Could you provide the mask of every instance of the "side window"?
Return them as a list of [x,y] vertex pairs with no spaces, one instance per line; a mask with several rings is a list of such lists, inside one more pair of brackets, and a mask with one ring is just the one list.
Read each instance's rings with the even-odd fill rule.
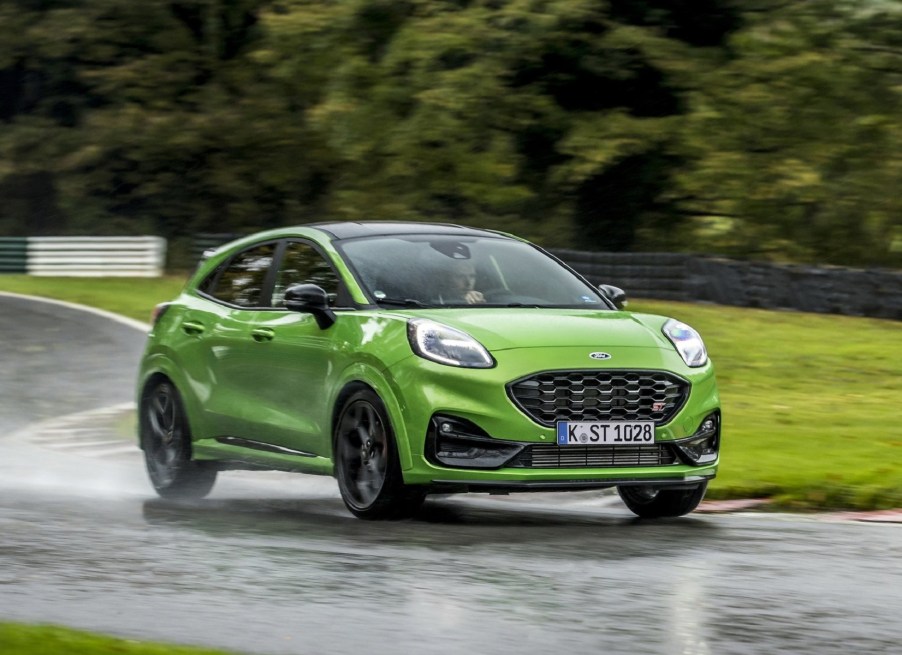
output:
[[286,247],[275,282],[272,299],[272,307],[284,307],[284,293],[288,287],[298,284],[316,284],[325,290],[329,296],[330,304],[334,306],[338,297],[340,286],[340,280],[330,265],[322,255],[310,245],[300,242],[289,242]]
[[215,284],[215,288],[209,289],[210,280],[201,287],[213,297],[228,303],[245,307],[253,307],[258,305],[266,276],[272,264],[276,248],[276,243],[270,243],[257,246],[240,253],[232,259],[228,265],[221,273]]

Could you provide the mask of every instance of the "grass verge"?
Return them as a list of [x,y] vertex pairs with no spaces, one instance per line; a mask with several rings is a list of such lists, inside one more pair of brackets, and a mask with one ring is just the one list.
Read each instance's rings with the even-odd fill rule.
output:
[[[898,408],[902,385],[902,325],[895,321],[669,302],[633,301],[630,310],[669,315],[695,326],[703,335],[717,370],[723,406],[725,433],[719,477],[710,486],[708,498],[770,497],[777,508],[800,510],[843,509],[863,510],[902,507],[902,432]],[[145,321],[155,304],[175,297],[184,282],[183,276],[158,279],[58,279],[0,275],[0,289],[89,304]]]
[[0,290],[5,291],[45,297],[93,306],[145,322],[149,321],[153,307],[157,304],[174,298],[179,293],[188,276],[168,276],[157,278],[52,278],[23,275],[0,275]]
[[0,622],[0,651],[5,655],[106,655],[114,654],[125,655],[225,655],[223,651],[197,648],[148,643],[97,635],[85,632],[51,626],[26,626],[12,623]]
[[883,509],[902,506],[902,437],[898,400],[902,395],[902,324],[892,321],[839,316],[674,303],[636,301],[629,309],[673,316],[691,324],[701,332],[716,367],[724,414],[724,440],[719,475],[710,488],[710,498],[771,497],[775,506],[784,509]]

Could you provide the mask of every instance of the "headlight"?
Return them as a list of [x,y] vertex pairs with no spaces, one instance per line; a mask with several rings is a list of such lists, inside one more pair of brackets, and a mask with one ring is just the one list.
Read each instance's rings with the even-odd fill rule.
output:
[[671,319],[665,323],[662,329],[663,333],[667,336],[688,366],[693,367],[700,367],[707,363],[708,358],[705,346],[698,332],[684,323]]
[[447,365],[469,368],[492,368],[496,363],[483,346],[469,335],[461,331],[430,320],[422,319],[415,319],[408,322],[408,337],[414,353],[426,359]]

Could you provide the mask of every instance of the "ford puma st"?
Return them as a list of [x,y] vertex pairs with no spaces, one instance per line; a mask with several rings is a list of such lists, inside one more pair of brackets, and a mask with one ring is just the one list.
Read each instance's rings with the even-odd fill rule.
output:
[[399,518],[414,511],[428,493],[566,491],[615,487],[630,510],[641,517],[679,516],[696,509],[717,469],[722,419],[713,369],[699,333],[676,319],[624,311],[624,292],[606,285],[595,287],[562,262],[536,246],[507,234],[452,225],[388,222],[334,223],[271,230],[234,241],[207,255],[175,301],[157,306],[138,378],[139,438],[152,486],[163,497],[202,497],[210,491],[219,472],[231,469],[283,470],[336,476],[342,499],[351,513],[365,519]]

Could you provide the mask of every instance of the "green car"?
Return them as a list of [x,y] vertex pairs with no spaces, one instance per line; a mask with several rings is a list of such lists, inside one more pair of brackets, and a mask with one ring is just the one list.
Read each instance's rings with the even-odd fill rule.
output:
[[202,497],[211,490],[218,472],[233,469],[283,470],[335,476],[348,511],[364,519],[400,518],[416,510],[427,494],[589,490],[616,487],[627,507],[641,517],[679,516],[696,509],[717,469],[722,424],[714,372],[699,333],[672,318],[624,312],[624,292],[607,285],[595,287],[561,261],[536,246],[507,234],[458,226],[399,222],[334,222],[268,231],[232,242],[207,255],[176,300],[157,307],[138,379],[139,437],[151,483],[162,497]]

